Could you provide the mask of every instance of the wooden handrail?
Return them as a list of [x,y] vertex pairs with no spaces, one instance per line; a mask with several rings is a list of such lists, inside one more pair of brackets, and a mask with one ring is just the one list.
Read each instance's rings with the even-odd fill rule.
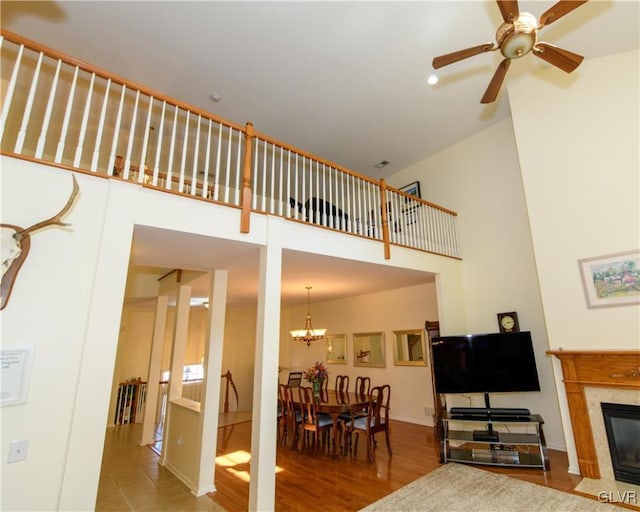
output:
[[233,389],[236,400],[236,407],[238,406],[239,402],[237,389],[233,381],[231,372],[229,370],[220,377],[227,379],[226,384],[224,405],[223,408],[223,412],[229,412],[229,384]]
[[[390,259],[390,244],[417,249],[458,259],[456,228],[454,222],[458,213],[389,186],[384,181],[365,176],[328,160],[307,152],[255,130],[252,123],[248,122],[245,126],[238,125],[213,114],[165,95],[34,41],[4,29],[0,29],[0,34],[8,42],[26,47],[31,52],[38,52],[67,66],[76,67],[76,72],[81,69],[83,74],[93,74],[103,80],[108,80],[122,89],[115,130],[120,130],[120,117],[126,92],[137,92],[134,109],[138,108],[138,95],[148,95],[147,126],[141,148],[137,147],[141,141],[136,142],[136,151],[132,152],[135,130],[130,133],[125,166],[118,162],[117,167],[122,170],[114,178],[137,182],[144,187],[177,195],[188,195],[194,199],[214,202],[240,209],[240,233],[250,233],[250,218],[252,212],[285,216],[290,210],[286,202],[287,198],[274,195],[268,197],[266,191],[267,176],[265,171],[261,177],[256,174],[258,170],[252,168],[253,160],[260,152],[260,142],[264,141],[265,156],[268,144],[272,145],[271,150],[275,156],[277,147],[281,157],[271,157],[284,159],[282,151],[289,151],[289,159],[294,156],[296,163],[295,172],[298,172],[298,159],[302,159],[303,166],[302,173],[309,172],[309,178],[322,179],[322,189],[314,190],[310,181],[308,200],[332,207],[338,211],[345,208],[344,189],[347,188],[346,208],[357,208],[357,211],[346,212],[350,218],[346,228],[341,223],[347,223],[347,215],[340,215],[340,231],[369,239],[376,239],[384,243],[384,259]],[[215,181],[220,179],[217,169],[211,184],[206,180],[201,183],[196,177],[196,161],[194,160],[191,180],[185,171],[188,124],[184,135],[181,167],[178,175],[172,175],[171,170],[174,156],[175,129],[172,133],[171,147],[169,154],[168,172],[158,172],[157,165],[161,165],[160,148],[156,150],[156,167],[152,172],[141,157],[139,166],[131,164],[132,155],[139,149],[141,155],[148,155],[147,141],[149,125],[152,115],[152,107],[157,100],[174,109],[174,123],[177,123],[179,110],[187,114],[187,123],[191,123],[190,114],[198,115],[197,128],[200,134],[201,120],[209,121],[209,138],[211,134],[211,122],[219,123],[220,135],[224,126],[229,128],[229,142],[225,144],[227,155],[227,166],[220,176],[226,176],[226,181]],[[115,131],[106,171],[97,169],[99,145],[97,140],[91,167],[92,172],[83,170],[80,160],[82,145],[79,140],[73,167],[62,161],[63,142],[58,144],[60,154],[52,162],[45,159],[48,165],[85,174],[92,174],[106,178],[113,177],[114,161],[118,150]],[[43,160],[41,148],[36,150],[37,158],[24,153],[21,147],[16,154],[0,149],[0,153],[30,161],[39,162]],[[280,174],[276,174],[275,167],[272,162],[271,179],[290,180],[289,173],[283,174],[281,161]],[[231,147],[237,148],[236,174],[231,175]],[[300,218],[296,215],[291,221],[311,223],[329,229],[338,229],[334,226],[325,226],[309,219]],[[163,104],[157,147],[162,147],[160,140],[165,113]],[[325,195],[325,166],[329,167],[328,181],[329,193]],[[262,197],[262,208],[252,206],[257,197]],[[376,202],[379,197],[381,201],[381,210],[378,215]],[[263,196],[259,196],[258,190],[253,191],[252,187],[263,189]],[[342,199],[338,199],[338,189],[342,184]],[[217,195],[222,190],[225,198],[218,201]],[[209,161],[207,157],[205,169],[209,177]],[[265,198],[272,202],[271,207],[265,207]],[[305,159],[309,160],[309,170],[305,172]],[[232,131],[237,138],[237,147],[231,137]],[[236,195],[229,203],[229,190]],[[332,214],[322,209],[321,217]],[[106,94],[102,105],[105,110],[107,103]],[[132,122],[135,126],[136,117],[134,113]],[[89,165],[88,160],[84,162],[85,169]],[[104,111],[100,124],[104,124]],[[196,156],[199,147],[196,140]],[[358,201],[363,197],[363,206]],[[295,187],[299,187],[296,176]],[[335,202],[331,195],[335,191]],[[359,206],[354,205],[357,197]],[[353,203],[348,202],[353,195]],[[419,206],[427,206],[419,211]],[[129,171],[136,174],[129,176]],[[315,205],[311,207],[315,213]],[[244,134],[244,149],[242,142]]]
[[244,131],[244,126],[230,121],[204,110],[180,101],[159,92],[93,65],[57,50],[0,27],[0,35],[10,41],[18,44],[22,44],[32,50],[43,53],[50,57],[61,60],[65,63],[81,68],[102,78],[109,79],[116,83],[123,85],[131,89],[137,90],[147,95],[202,116],[224,125],[229,126],[239,131]]

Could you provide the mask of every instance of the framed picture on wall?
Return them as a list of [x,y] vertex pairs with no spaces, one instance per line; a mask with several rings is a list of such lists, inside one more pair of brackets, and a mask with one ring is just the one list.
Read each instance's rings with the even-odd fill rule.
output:
[[579,260],[579,265],[586,301],[589,308],[620,306],[635,304],[640,304],[640,250],[624,252],[588,258]]
[[399,190],[408,194],[412,195],[416,197],[421,198],[420,185],[419,181],[416,181],[399,188]]

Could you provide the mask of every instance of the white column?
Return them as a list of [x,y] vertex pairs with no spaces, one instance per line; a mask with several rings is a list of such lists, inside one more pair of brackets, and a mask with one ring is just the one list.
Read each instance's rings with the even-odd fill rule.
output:
[[[188,328],[190,307],[191,287],[186,285],[181,285],[178,290],[175,321],[172,345],[172,351],[170,372],[170,376],[168,386],[168,395],[167,408],[164,426],[163,439],[169,439],[169,434],[171,427],[171,412],[172,406],[171,401],[181,398],[182,394],[182,384],[184,361],[188,336]],[[161,465],[166,464],[168,443],[163,442],[160,460]]]
[[191,290],[191,286],[181,285],[178,291],[176,318],[174,328],[172,354],[168,395],[170,401],[181,398],[182,396],[182,382],[184,362],[188,336]]
[[251,456],[251,475],[249,499],[249,511],[275,510],[275,485],[277,392],[280,327],[280,310],[282,251],[281,228],[283,220],[275,217],[268,217],[267,245],[260,250],[260,270],[258,296],[256,350],[254,369],[254,383]]
[[215,270],[211,276],[209,295],[209,305],[208,345],[205,351],[205,372],[201,403],[200,427],[201,437],[200,462],[197,482],[194,494],[200,496],[208,492],[215,491],[215,460],[217,448],[217,438],[220,403],[221,378],[227,294],[228,272],[223,270]]
[[156,411],[159,388],[163,347],[165,339],[166,322],[168,306],[168,296],[158,296],[157,299],[152,340],[152,344],[147,382],[147,392],[144,413],[143,429],[140,444],[142,446],[155,442],[155,427]]

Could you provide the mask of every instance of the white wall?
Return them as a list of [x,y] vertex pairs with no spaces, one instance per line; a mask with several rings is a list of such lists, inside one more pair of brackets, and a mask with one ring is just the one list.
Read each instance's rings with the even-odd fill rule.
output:
[[[431,389],[430,369],[425,366],[394,366],[393,330],[423,329],[425,320],[438,320],[438,312],[435,282],[421,285],[325,302],[311,304],[311,313],[314,327],[328,329],[327,334],[347,334],[347,364],[329,364],[329,388],[333,388],[337,374],[349,375],[351,391],[358,375],[371,377],[371,386],[387,384],[392,385],[391,418],[421,424],[432,425],[433,395]],[[326,361],[326,345],[324,340],[313,342],[308,346],[303,342],[294,342],[288,334],[288,330],[303,328],[306,314],[306,306],[289,308],[283,326],[282,344],[288,344],[289,361],[281,361],[282,366],[304,369],[319,361]],[[353,333],[359,332],[384,332],[386,368],[354,367]],[[288,371],[282,371],[281,380],[286,381]],[[429,412],[425,414],[425,407],[429,408]]]
[[[3,348],[23,344],[33,344],[35,354],[27,404],[2,408],[2,510],[54,510],[89,502],[97,487],[113,366],[128,257],[121,244],[130,245],[132,224],[118,217],[119,212],[109,209],[109,201],[135,212],[127,189],[95,177],[76,175],[81,190],[73,207],[64,218],[70,227],[50,227],[32,234],[30,252],[18,276],[8,305],[1,313]],[[70,195],[72,184],[71,173],[1,156],[2,222],[27,227],[57,213]],[[7,465],[7,453],[11,440],[26,439],[29,443],[27,460]],[[101,261],[111,278],[107,284],[99,267]],[[84,467],[78,462],[81,456],[86,458]]]
[[[578,76],[567,88],[566,83],[557,84],[552,70],[512,88],[510,98],[525,190],[550,348],[570,350],[625,349],[640,350],[640,305],[590,309],[586,306],[578,264],[579,259],[640,248],[640,121],[639,52],[635,51],[583,62],[576,72]],[[572,472],[579,471],[559,361],[553,361]]]
[[[457,211],[460,242],[463,260],[461,266],[464,291],[461,306],[464,310],[467,324],[455,330],[444,324],[441,329],[442,334],[498,332],[497,312],[517,311],[521,330],[531,330],[541,386],[541,393],[506,393],[490,395],[492,405],[503,406],[526,407],[544,417],[546,442],[550,447],[564,449],[565,445],[561,425],[551,361],[545,354],[548,345],[534,259],[525,201],[513,131],[510,119],[493,124],[485,130],[454,145],[398,173],[388,180],[390,184],[398,185],[416,180],[420,181],[423,197]],[[481,393],[468,396],[451,395],[448,399],[450,404],[466,406],[484,406],[484,401]]]
[[632,250],[640,248],[640,92],[639,51],[584,62],[578,69],[579,77],[569,88],[560,87],[546,79],[551,70],[539,79],[526,81],[509,91],[535,250],[535,254],[551,348],[584,350],[601,348],[622,349],[640,349],[640,307],[636,306],[589,309],[586,305],[578,264],[578,259]]

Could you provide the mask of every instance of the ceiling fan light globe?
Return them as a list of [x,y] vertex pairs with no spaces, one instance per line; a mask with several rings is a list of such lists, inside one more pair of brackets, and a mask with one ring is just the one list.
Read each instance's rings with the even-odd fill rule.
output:
[[512,59],[520,58],[530,52],[533,48],[536,42],[536,33],[520,33],[516,32],[505,39],[500,48],[501,52],[505,58]]
[[498,30],[496,36],[501,52],[505,58],[512,59],[520,58],[530,52],[536,43],[537,33],[537,18],[531,14],[526,12],[522,12],[513,24],[507,23],[503,23]]

